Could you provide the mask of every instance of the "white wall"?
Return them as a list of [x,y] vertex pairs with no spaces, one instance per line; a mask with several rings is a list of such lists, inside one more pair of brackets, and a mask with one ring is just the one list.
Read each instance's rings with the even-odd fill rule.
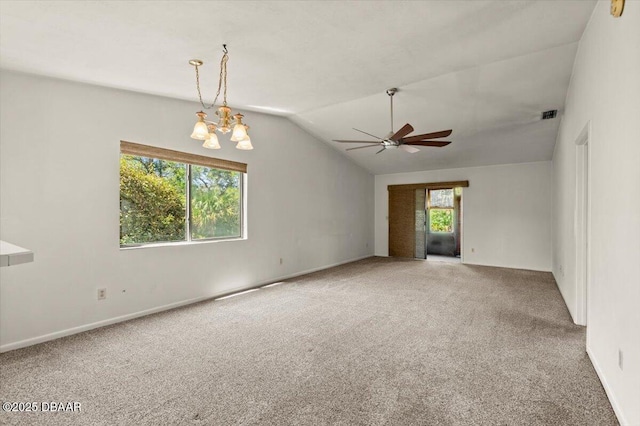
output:
[[[576,252],[574,222],[576,189],[576,139],[587,123],[591,122],[590,154],[591,246],[591,270],[587,312],[587,349],[622,424],[640,425],[640,77],[640,2],[627,0],[622,18],[614,19],[609,14],[609,1],[599,2],[581,40],[554,155],[554,252],[553,271],[561,291],[572,314],[576,314]],[[618,349],[624,350],[624,370],[618,367]]]
[[469,187],[463,189],[463,263],[547,271],[551,271],[551,162],[536,162],[519,164],[429,171],[399,174],[377,175],[375,179],[375,254],[382,256],[388,256],[388,185],[431,182],[469,180]]
[[[35,251],[35,263],[0,269],[0,348],[6,350],[108,322],[133,313],[240,289],[297,273],[373,254],[373,176],[284,118],[248,112],[245,119],[251,126],[254,151],[237,151],[227,137],[220,137],[224,149],[211,152],[189,137],[199,105],[194,103],[2,71],[0,75],[1,239]],[[119,145],[120,139],[248,163],[248,240],[129,250],[119,250]],[[106,286],[108,299],[98,302],[95,289]]]

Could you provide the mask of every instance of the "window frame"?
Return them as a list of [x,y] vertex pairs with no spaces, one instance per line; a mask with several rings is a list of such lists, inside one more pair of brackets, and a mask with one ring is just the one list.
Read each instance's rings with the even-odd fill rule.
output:
[[[427,190],[428,194],[427,199],[428,215],[427,213],[428,227],[428,233],[433,234],[455,234],[455,188],[434,188]],[[432,229],[431,212],[434,210],[447,210],[451,212],[451,231],[436,231]],[[431,207],[431,191],[450,190],[452,191],[453,201],[453,205],[450,207]]]
[[[182,242],[190,243],[194,243],[212,241],[234,240],[245,239],[244,214],[245,205],[244,200],[244,177],[246,173],[239,172],[239,180],[238,184],[240,209],[239,210],[239,215],[240,235],[236,236],[220,237],[212,237],[196,239],[192,239],[191,234],[192,211],[191,206],[192,199],[191,198],[192,175],[191,168],[194,164],[187,163],[187,179],[188,183],[186,186],[187,202],[187,219],[185,222],[185,231],[188,239]],[[219,170],[225,170],[220,168],[208,167]]]
[[[246,206],[245,187],[245,180],[247,173],[247,164],[191,154],[129,142],[121,141],[119,156],[125,155],[143,157],[156,160],[171,161],[182,164],[186,167],[185,178],[185,224],[184,229],[185,239],[177,241],[159,241],[140,243],[120,244],[119,248],[124,250],[129,249],[206,243],[211,242],[246,240],[245,210]],[[192,169],[193,165],[239,173],[238,185],[239,195],[239,235],[220,237],[213,237],[192,239],[192,201],[191,197],[192,189]],[[188,162],[192,157],[196,162]],[[155,156],[154,153],[161,153]]]

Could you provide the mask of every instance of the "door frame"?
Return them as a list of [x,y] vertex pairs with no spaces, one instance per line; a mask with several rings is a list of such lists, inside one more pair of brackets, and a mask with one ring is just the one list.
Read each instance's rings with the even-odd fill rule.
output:
[[454,193],[454,210],[459,216],[459,222],[458,220],[458,216],[453,217],[455,229],[456,227],[458,232],[457,231],[458,238],[455,238],[456,232],[453,232],[456,246],[459,242],[460,248],[459,256],[460,260],[460,263],[464,263],[464,243],[463,220],[463,203],[464,189],[469,186],[453,186],[449,188],[425,188],[425,227],[424,231],[425,235],[425,259],[428,259],[428,243],[427,243],[430,232],[430,191],[442,189],[451,189],[455,191],[455,189],[460,188],[459,204],[457,210],[455,207],[455,201],[456,197]]
[[[439,182],[421,183],[403,184],[387,185],[387,238],[387,256],[393,256],[391,248],[392,243],[391,238],[391,224],[392,220],[391,213],[391,191],[401,191],[421,189],[447,189],[459,187],[462,188],[462,196],[464,196],[464,189],[469,187],[469,180],[462,180],[460,181],[451,181]],[[412,203],[414,216],[413,224],[412,228],[413,232],[414,256],[411,257],[415,258],[415,191],[413,191],[414,198]],[[462,236],[461,247],[461,262],[464,263],[464,239],[465,237],[463,232]],[[464,213],[462,205],[461,206],[461,227],[464,220]],[[461,199],[461,204],[464,202]]]
[[576,254],[576,268],[575,272],[576,282],[576,314],[575,323],[581,325],[587,325],[589,312],[588,299],[591,276],[591,204],[592,200],[590,180],[591,172],[591,122],[588,121],[576,140],[576,184],[574,225]]

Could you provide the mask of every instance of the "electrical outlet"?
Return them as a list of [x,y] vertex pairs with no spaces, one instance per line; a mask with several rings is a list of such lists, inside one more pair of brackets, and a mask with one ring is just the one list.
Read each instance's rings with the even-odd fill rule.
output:
[[97,290],[97,298],[98,300],[102,300],[106,299],[106,293],[107,289],[105,288],[101,288]]
[[620,370],[623,370],[623,351],[620,349],[619,348],[618,355],[618,363]]
[[471,248],[471,252],[474,253],[475,253],[475,248]]
[[280,258],[279,261],[280,265],[284,264],[283,263],[283,258]]

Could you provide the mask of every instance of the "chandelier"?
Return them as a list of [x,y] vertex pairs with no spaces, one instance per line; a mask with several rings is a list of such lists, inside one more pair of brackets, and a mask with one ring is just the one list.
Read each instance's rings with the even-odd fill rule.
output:
[[244,116],[239,113],[232,116],[232,110],[227,104],[227,71],[228,51],[225,43],[223,46],[223,55],[220,64],[220,72],[217,92],[213,104],[207,105],[203,102],[200,86],[199,67],[203,65],[203,61],[196,59],[189,60],[189,64],[195,67],[197,93],[199,98],[200,103],[205,110],[214,108],[222,89],[223,89],[223,101],[222,106],[218,107],[215,113],[218,117],[218,123],[206,120],[207,114],[202,110],[196,113],[198,120],[195,125],[192,133],[191,138],[204,141],[203,147],[210,149],[219,149],[221,148],[216,132],[217,131],[224,134],[232,132],[230,140],[237,143],[236,148],[242,150],[252,150],[253,148],[248,132],[249,126],[245,125],[242,120]]

